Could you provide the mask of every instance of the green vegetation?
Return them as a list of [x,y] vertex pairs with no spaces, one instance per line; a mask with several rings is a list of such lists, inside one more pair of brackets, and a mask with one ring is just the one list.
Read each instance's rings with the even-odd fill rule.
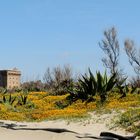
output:
[[1,103],[6,104],[13,105],[14,101],[15,103],[16,97],[12,97],[12,95],[11,94],[7,95],[4,94],[2,99],[1,102]]
[[132,132],[139,136],[140,136],[140,108],[135,108],[133,109],[129,109],[125,112],[121,114],[119,120],[115,123],[126,129],[127,131]]
[[68,94],[69,93],[71,94],[66,98],[71,101],[69,102],[74,102],[78,100],[79,99],[80,99],[84,102],[85,100],[87,104],[88,103],[92,101],[95,101],[94,96],[98,94],[100,97],[102,103],[106,100],[107,96],[107,92],[111,91],[115,85],[116,83],[116,76],[115,74],[113,75],[109,78],[107,76],[106,71],[103,76],[102,76],[100,72],[97,72],[95,77],[90,70],[89,68],[89,76],[86,74],[81,77],[83,78],[80,78],[75,86],[72,90],[68,90]]
[[81,119],[79,120],[89,117],[88,112],[89,112],[93,111],[101,114],[101,115],[105,113],[110,113],[114,111],[120,112],[120,116],[118,119],[117,124],[118,125],[124,128],[129,131],[133,132],[139,135],[139,130],[140,100],[140,95],[135,93],[134,94],[128,93],[126,97],[122,98],[119,97],[121,96],[117,93],[109,92],[109,93],[104,104],[101,103],[99,94],[94,95],[94,100],[93,102],[89,102],[78,99],[70,104],[69,103],[67,99],[70,95],[69,94],[63,95],[51,96],[49,93],[45,92],[30,92],[26,95],[22,93],[14,93],[11,95],[7,93],[3,95],[4,94],[0,94],[0,119],[8,120],[23,121],[40,121],[54,119],[68,119],[72,120]]

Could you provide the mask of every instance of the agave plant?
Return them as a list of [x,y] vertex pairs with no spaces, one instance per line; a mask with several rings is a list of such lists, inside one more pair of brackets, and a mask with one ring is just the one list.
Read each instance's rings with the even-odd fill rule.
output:
[[25,107],[26,108],[31,108],[29,109],[34,108],[35,104],[34,106],[34,102],[33,104],[29,99],[28,101],[28,95],[26,95],[22,93],[23,94],[20,94],[19,98],[18,96],[18,101],[16,105],[16,107],[21,106]]
[[116,86],[118,88],[119,92],[122,96],[120,98],[126,97],[126,93],[129,91],[128,87],[125,82],[126,82],[126,79],[128,78],[124,78],[120,80],[117,79]]
[[71,100],[72,102],[77,100],[80,99],[83,101],[86,101],[86,103],[90,102],[94,100],[94,96],[98,93],[101,99],[101,102],[104,102],[105,101],[107,96],[107,92],[111,90],[114,86],[116,83],[116,76],[115,74],[109,78],[107,76],[106,71],[103,76],[102,76],[100,72],[96,72],[96,78],[92,73],[90,69],[89,70],[89,75],[86,74],[82,76],[83,77],[78,80],[78,83],[73,90],[67,92],[71,93],[70,94],[67,99]]
[[5,104],[13,105],[14,101],[15,103],[16,97],[12,97],[12,95],[11,94],[7,96],[7,95],[4,94],[2,99],[2,103]]
[[0,93],[5,94],[7,93],[7,89],[2,87],[0,87]]
[[123,78],[123,79],[118,81],[117,79],[116,86],[116,87],[119,91],[122,96],[120,98],[126,97],[127,93],[131,93],[132,94],[136,92],[138,88],[136,87],[138,86],[133,86],[132,84],[128,84],[127,86],[126,81],[127,78]]
[[90,70],[89,68],[89,75],[86,74],[81,77],[78,81],[77,83],[73,88],[73,89],[67,91],[70,93],[70,94],[71,95],[66,98],[72,102],[77,101],[75,100],[81,99],[83,102],[86,101],[86,103],[93,101],[94,99],[93,97],[95,96],[97,88],[96,82],[95,78]]
[[109,79],[107,76],[106,71],[103,76],[102,76],[100,72],[96,72],[96,78],[97,88],[97,92],[99,95],[101,99],[101,102],[104,102],[106,100],[107,96],[107,92],[111,90],[112,90],[116,83],[116,74],[112,75]]
[[126,97],[126,94],[129,93],[133,94],[134,93],[137,91],[137,87],[132,86],[134,85],[129,86],[131,85],[125,85],[127,84],[124,85],[120,86],[122,85],[118,86],[117,86],[119,90],[122,95],[120,98]]
[[26,105],[27,103],[27,97],[29,96],[25,95],[22,95],[21,93],[20,98],[18,102],[19,105]]

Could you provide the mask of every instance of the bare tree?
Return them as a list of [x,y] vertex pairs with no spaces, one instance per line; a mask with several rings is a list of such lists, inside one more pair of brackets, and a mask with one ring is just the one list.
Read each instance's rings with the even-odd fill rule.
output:
[[107,57],[102,58],[102,61],[105,66],[105,67],[109,69],[111,74],[118,73],[119,57],[120,52],[118,39],[117,38],[117,33],[114,27],[110,28],[112,29],[106,30],[104,32],[104,38],[99,44],[100,48],[102,49],[106,56]]
[[54,82],[56,86],[59,86],[64,79],[64,75],[63,70],[60,66],[58,66],[54,68],[53,71],[54,78]]
[[126,93],[123,91],[126,80],[127,79],[125,74],[124,74],[122,69],[119,68],[119,61],[120,51],[119,42],[118,42],[116,29],[113,27],[109,29],[104,31],[104,38],[99,44],[100,48],[102,49],[106,56],[103,59],[102,57],[102,61],[106,68],[109,69],[109,70],[111,74],[112,75],[116,74],[116,86],[117,86],[119,90],[122,95],[121,98],[126,96]]
[[70,86],[73,81],[72,67],[71,69],[70,65],[64,65],[64,67],[59,67],[61,66],[54,67],[51,71],[50,68],[47,69],[44,75],[43,79],[46,85],[46,87],[53,90],[54,88],[55,92],[57,90],[61,90],[65,89],[65,88]]
[[44,83],[46,83],[48,88],[51,88],[53,84],[53,79],[52,74],[49,67],[48,69],[47,67],[47,69],[44,74],[43,79]]
[[56,85],[60,85],[61,83],[70,81],[72,78],[72,70],[70,66],[71,65],[64,65],[64,67],[62,68],[59,66],[55,67],[53,70],[54,80],[56,84]]
[[140,78],[137,74],[137,76],[131,78],[130,81],[130,85],[134,87],[140,88]]
[[135,46],[134,41],[128,39],[124,41],[126,42],[124,43],[125,47],[125,51],[129,59],[129,61],[135,72],[139,77],[140,75],[140,50],[137,50]]
[[68,65],[64,65],[64,70],[63,68],[64,76],[64,80],[68,80],[72,79],[73,75],[71,66],[67,64]]

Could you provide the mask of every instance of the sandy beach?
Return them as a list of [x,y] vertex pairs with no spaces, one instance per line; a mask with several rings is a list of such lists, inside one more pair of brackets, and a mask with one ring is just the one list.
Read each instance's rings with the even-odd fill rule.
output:
[[[108,132],[113,132],[113,133],[125,136],[127,136],[134,135],[127,132],[122,129],[118,128],[112,129],[110,130],[109,124],[111,117],[109,117],[109,114],[107,114],[100,116],[96,115],[96,117],[94,114],[94,118],[87,119],[83,121],[74,122],[62,120],[49,121],[39,122],[23,122],[5,121],[1,120],[0,123],[1,124],[0,131],[0,138],[3,140],[28,140],[74,140],[79,140],[81,137],[82,139],[83,140],[88,140],[92,139],[92,140],[99,137],[101,132],[105,131]],[[92,136],[92,138],[88,138],[88,136]]]

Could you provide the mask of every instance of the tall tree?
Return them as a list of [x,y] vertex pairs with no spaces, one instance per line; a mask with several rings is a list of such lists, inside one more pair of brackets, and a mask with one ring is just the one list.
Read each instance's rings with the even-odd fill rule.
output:
[[117,32],[115,28],[113,27],[109,29],[104,31],[104,38],[99,44],[100,48],[102,49],[105,54],[105,57],[102,58],[102,61],[106,68],[110,70],[111,75],[116,75],[116,86],[117,86],[119,90],[122,95],[121,97],[125,97],[126,95],[126,94],[123,89],[124,89],[124,86],[127,78],[126,77],[123,72],[123,70],[119,68],[119,61],[120,51],[119,42],[117,36]]
[[104,38],[99,44],[100,48],[102,49],[106,56],[102,58],[102,61],[105,67],[109,69],[111,74],[114,75],[112,74],[117,73],[118,75],[119,71],[118,67],[119,63],[119,53],[120,55],[119,43],[117,37],[117,33],[115,28],[113,27],[109,29],[104,31]]

